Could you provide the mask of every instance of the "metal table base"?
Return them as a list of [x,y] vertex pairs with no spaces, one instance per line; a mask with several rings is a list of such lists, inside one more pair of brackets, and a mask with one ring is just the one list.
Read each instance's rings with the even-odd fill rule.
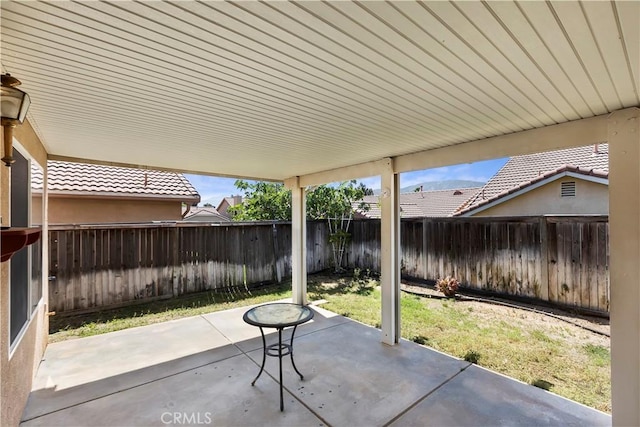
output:
[[267,346],[264,332],[262,327],[259,327],[261,333],[263,345],[263,355],[262,362],[259,373],[252,382],[251,385],[253,386],[264,370],[266,356],[277,357],[279,358],[279,374],[280,396],[280,410],[284,411],[283,394],[282,365],[282,358],[287,355],[290,355],[292,365],[295,371],[300,377],[301,381],[305,378],[296,367],[293,356],[293,342],[297,325],[293,329],[290,344],[282,343],[282,332],[284,328],[278,328],[278,343]]
[[[283,385],[282,362],[283,357],[289,355],[295,372],[299,375],[301,380],[305,378],[296,367],[293,355],[293,344],[296,330],[298,325],[308,322],[314,317],[314,312],[308,307],[297,304],[289,303],[278,302],[261,305],[251,308],[243,316],[243,320],[247,323],[254,326],[259,327],[262,339],[263,347],[263,355],[262,362],[259,373],[250,385],[254,386],[256,382],[263,372],[267,356],[278,357],[279,361],[280,410],[284,411]],[[278,330],[278,340],[277,344],[267,345],[263,328],[270,328]],[[283,343],[282,336],[282,331],[288,327],[293,327],[291,338],[289,343]]]

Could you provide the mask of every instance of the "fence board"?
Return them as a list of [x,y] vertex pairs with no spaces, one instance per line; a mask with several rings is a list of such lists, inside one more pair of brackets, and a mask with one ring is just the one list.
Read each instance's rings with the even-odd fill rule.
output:
[[608,223],[598,223],[598,254],[597,259],[598,281],[599,309],[608,311],[609,307],[610,287],[608,270],[609,264],[609,247],[606,243],[608,240]]

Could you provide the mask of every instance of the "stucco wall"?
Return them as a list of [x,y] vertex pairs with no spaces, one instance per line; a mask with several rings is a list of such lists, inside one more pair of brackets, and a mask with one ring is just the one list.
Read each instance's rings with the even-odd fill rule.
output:
[[130,200],[106,199],[90,199],[78,197],[69,198],[50,195],[49,200],[49,224],[77,224],[110,223],[115,222],[128,223],[158,221],[174,221],[182,219],[182,207],[179,201]]
[[[13,426],[18,425],[31,388],[32,380],[46,347],[48,332],[48,322],[46,302],[48,298],[47,287],[43,286],[43,299],[28,324],[27,328],[10,356],[9,327],[9,295],[10,287],[9,262],[0,263],[0,408],[0,426]],[[31,157],[46,169],[46,151],[28,122],[17,127],[14,136]],[[10,168],[0,164],[0,210],[3,225],[9,225],[10,213]],[[45,238],[42,243],[44,254],[47,250]],[[42,271],[48,271],[45,264]]]
[[[552,182],[478,213],[472,216],[521,216],[555,214],[572,214],[576,215],[585,214],[596,214],[607,215],[609,210],[608,189],[607,185],[592,182],[579,179],[566,177]],[[560,197],[561,182],[576,181],[576,197]]]

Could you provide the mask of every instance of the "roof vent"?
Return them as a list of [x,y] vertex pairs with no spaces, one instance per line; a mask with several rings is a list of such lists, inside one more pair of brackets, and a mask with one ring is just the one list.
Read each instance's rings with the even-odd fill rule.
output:
[[455,190],[453,194],[454,195],[461,195],[463,194],[462,191],[458,190]]
[[567,182],[562,182],[561,185],[561,197],[575,197],[576,195],[576,185],[575,181],[571,181]]

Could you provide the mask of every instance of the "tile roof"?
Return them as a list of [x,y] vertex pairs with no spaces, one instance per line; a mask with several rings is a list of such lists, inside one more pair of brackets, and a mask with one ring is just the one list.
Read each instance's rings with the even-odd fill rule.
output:
[[608,177],[608,144],[598,144],[597,149],[593,145],[547,152],[512,157],[465,205],[460,207],[456,215],[467,212],[480,206],[537,182],[550,176],[565,171],[572,171],[578,173],[595,175],[601,177]]
[[[47,169],[48,189],[51,194],[67,194],[105,196],[111,197],[116,196],[148,197],[164,199],[177,199],[189,203],[197,203],[200,199],[200,195],[184,175],[180,173],[143,169],[99,165],[58,161],[47,161]],[[32,173],[34,184],[39,184],[38,189],[42,189],[42,172],[38,169],[32,169]]]
[[219,213],[216,208],[212,207],[191,207],[189,211],[182,220],[192,222],[230,222],[229,218]]
[[[400,194],[401,218],[440,217],[445,217],[450,216],[455,212],[458,207],[462,205],[479,190],[479,186],[472,188],[453,189],[443,190],[405,193]],[[360,201],[352,203],[359,216],[369,218],[381,218],[381,213],[379,202],[379,196],[367,196],[361,201],[368,206],[370,210],[366,211],[359,209]]]

